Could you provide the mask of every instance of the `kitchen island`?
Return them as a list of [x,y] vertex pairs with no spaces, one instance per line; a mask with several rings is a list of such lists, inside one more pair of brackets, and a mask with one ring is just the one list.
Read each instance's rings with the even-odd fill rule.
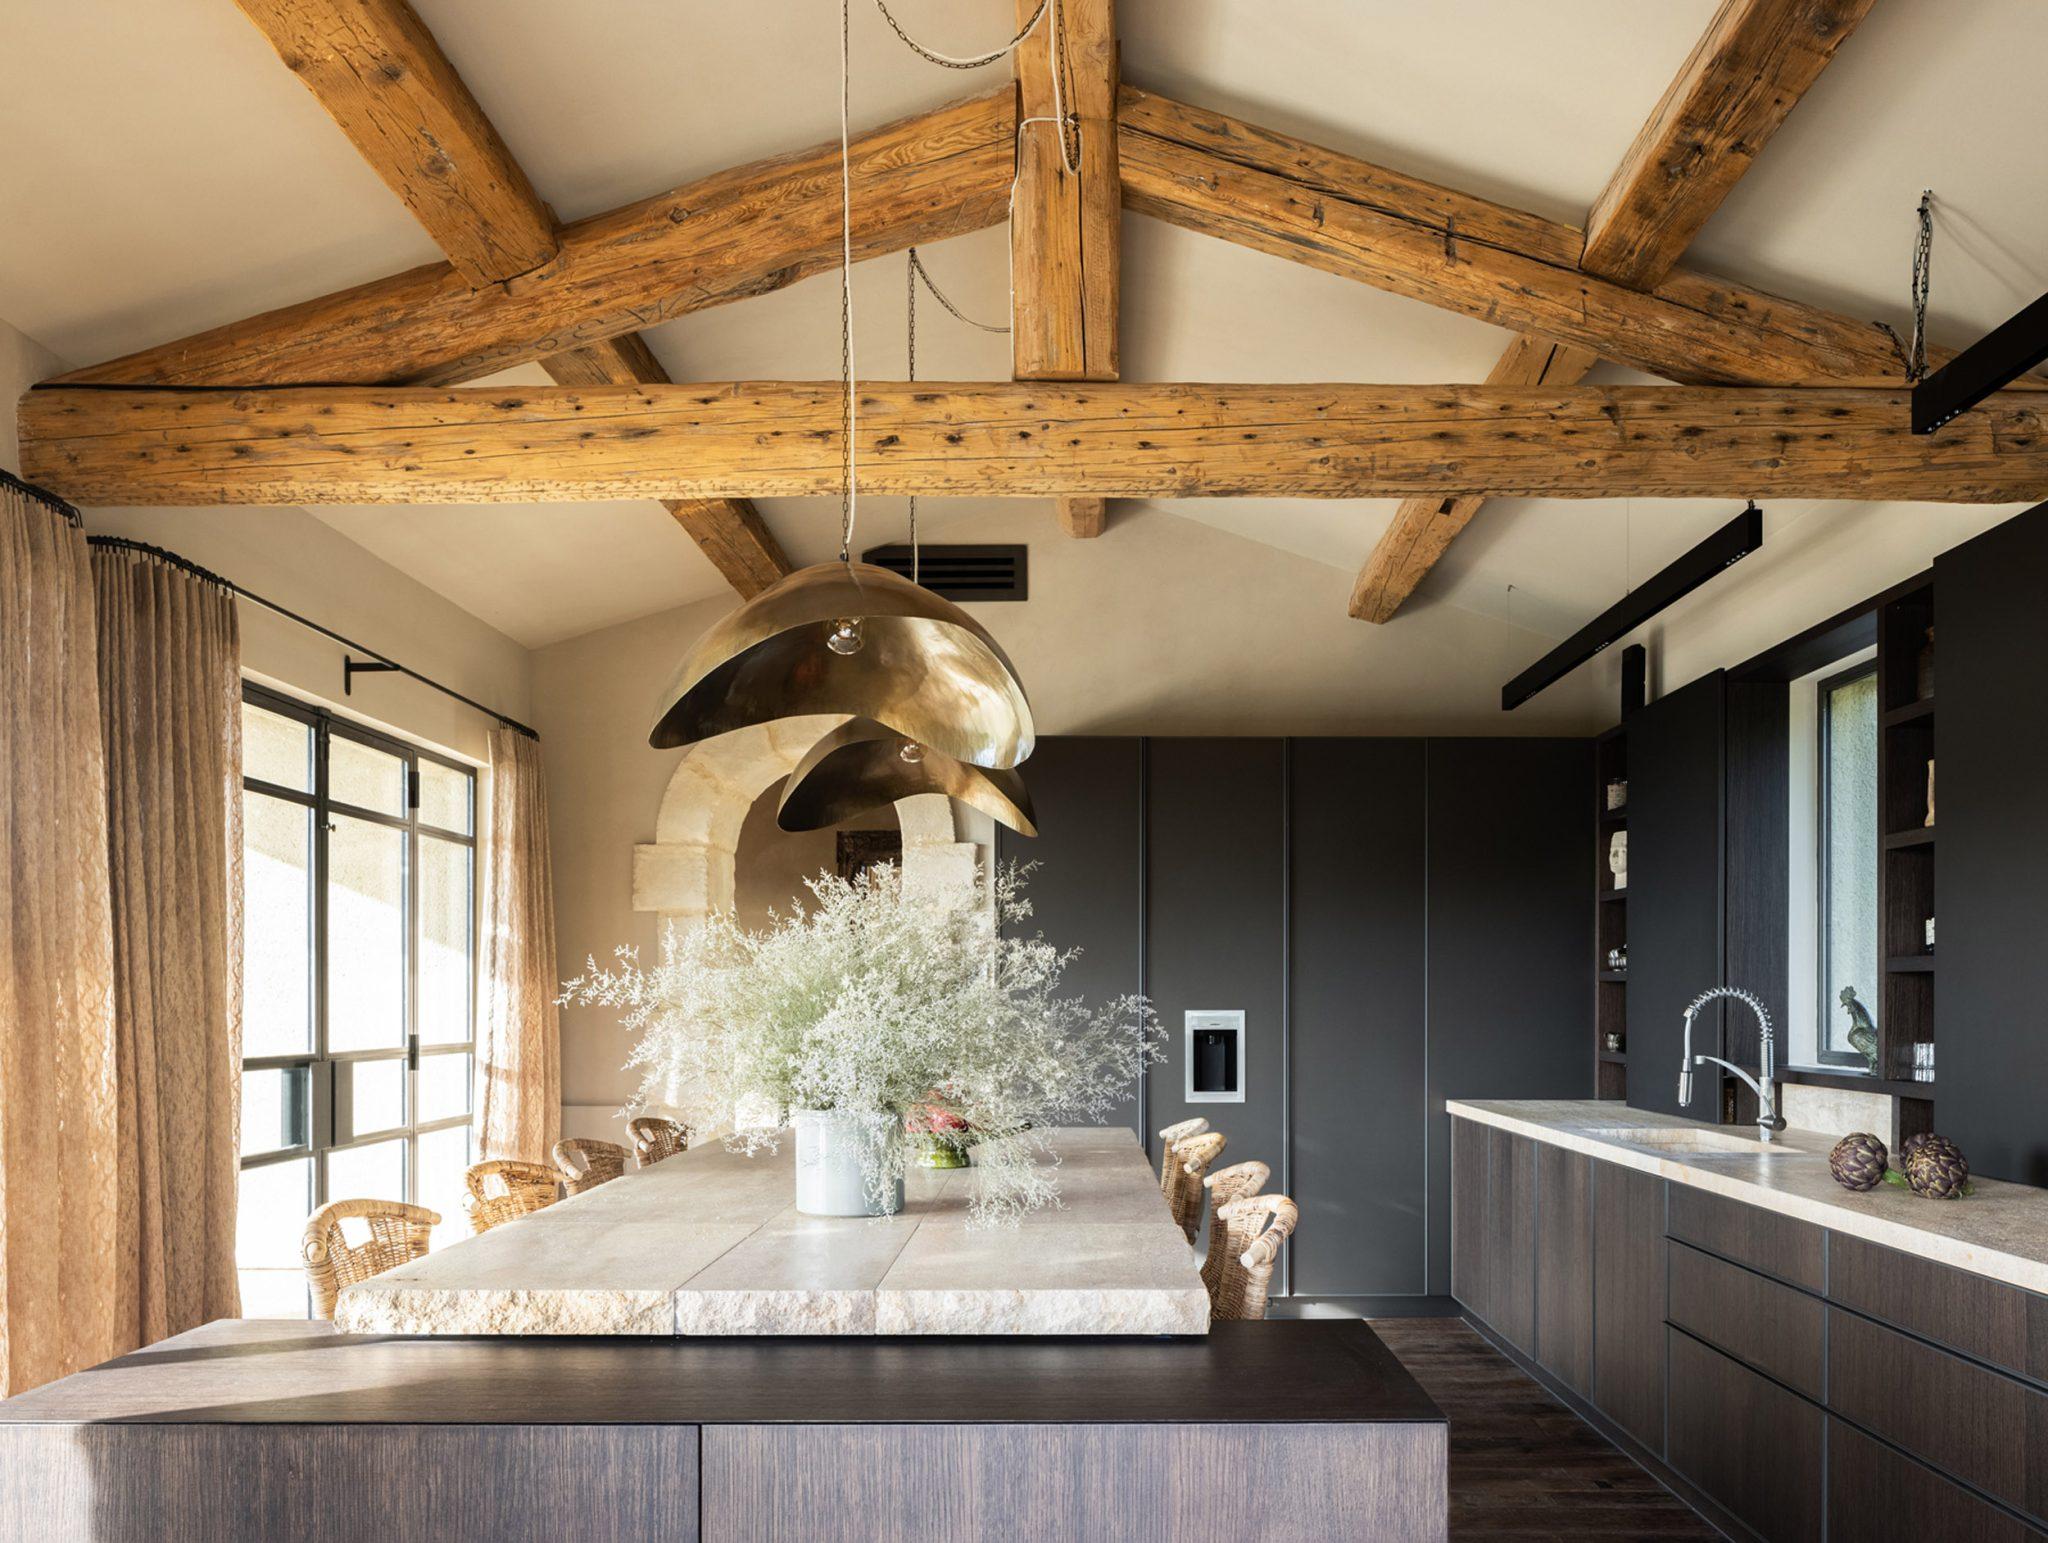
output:
[[1208,1336],[1179,1338],[453,1338],[344,1335],[321,1323],[221,1321],[0,1403],[0,1537],[121,1543],[201,1538],[210,1543],[401,1543],[794,1539],[867,1543],[882,1539],[1190,1540],[1443,1540],[1447,1524],[1447,1429],[1441,1414],[1365,1323],[1350,1321],[1220,1322]]

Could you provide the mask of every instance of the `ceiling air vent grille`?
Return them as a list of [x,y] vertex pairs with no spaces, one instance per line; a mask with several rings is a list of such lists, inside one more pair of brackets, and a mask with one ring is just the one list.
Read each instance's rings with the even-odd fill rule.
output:
[[[1024,544],[968,545],[925,545],[919,552],[919,582],[942,597],[957,602],[994,601],[1025,601],[1028,597],[1028,552]],[[868,549],[862,559],[909,578],[912,570],[911,549],[905,543]]]

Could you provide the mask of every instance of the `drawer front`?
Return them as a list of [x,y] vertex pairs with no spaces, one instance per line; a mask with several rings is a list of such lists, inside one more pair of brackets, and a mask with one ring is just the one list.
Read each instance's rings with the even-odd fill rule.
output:
[[1822,1533],[1824,1415],[1820,1409],[1677,1330],[1668,1330],[1670,1352],[1669,1465],[1769,1543],[1819,1543]]
[[1839,1233],[1830,1236],[1829,1297],[1866,1314],[2048,1384],[2048,1299],[1983,1277]]
[[1823,1291],[1826,1279],[1824,1230],[1818,1227],[1674,1182],[1670,1189],[1669,1236],[1817,1293]]
[[1688,1246],[1676,1243],[1671,1246],[1669,1321],[1817,1401],[1825,1395],[1823,1378],[1825,1306],[1819,1299]]
[[1830,1543],[2011,1543],[2048,1543],[2048,1535],[2034,1530],[1986,1501],[1838,1420],[1829,1419],[1827,1437],[1828,1507]]
[[2048,1396],[2003,1375],[1838,1309],[1829,1309],[1829,1402],[1834,1411],[1985,1492],[2038,1518],[2048,1517]]

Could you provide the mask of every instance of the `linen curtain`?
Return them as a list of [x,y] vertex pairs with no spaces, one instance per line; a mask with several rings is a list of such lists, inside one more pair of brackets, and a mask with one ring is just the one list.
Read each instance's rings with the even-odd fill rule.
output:
[[93,585],[85,536],[64,513],[0,479],[0,1397],[105,1360],[123,1344],[116,1323],[118,1177],[112,931],[107,854],[107,782],[101,734]]
[[122,1348],[142,1345],[240,1311],[235,1259],[242,984],[240,645],[235,601],[221,585],[148,555],[97,547],[91,557],[97,604],[99,701],[107,774],[118,1128],[114,1151],[117,1180],[116,1321]]
[[482,1023],[480,1037],[478,1140],[482,1157],[547,1162],[560,1132],[561,1092],[557,965],[546,796],[539,742],[514,730],[499,728],[490,735],[489,837],[486,849]]

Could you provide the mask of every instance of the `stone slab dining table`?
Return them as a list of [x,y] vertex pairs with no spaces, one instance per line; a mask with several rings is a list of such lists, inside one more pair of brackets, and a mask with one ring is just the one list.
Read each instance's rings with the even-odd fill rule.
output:
[[342,1291],[336,1325],[349,1332],[408,1335],[1202,1335],[1209,1330],[1209,1304],[1194,1250],[1170,1216],[1157,1179],[1132,1131],[1121,1127],[1071,1127],[1046,1132],[1062,1203],[1025,1214],[1016,1226],[976,1226],[969,1211],[975,1171],[910,1169],[903,1212],[883,1218],[813,1218],[794,1209],[793,1141],[750,1156],[711,1141]]

